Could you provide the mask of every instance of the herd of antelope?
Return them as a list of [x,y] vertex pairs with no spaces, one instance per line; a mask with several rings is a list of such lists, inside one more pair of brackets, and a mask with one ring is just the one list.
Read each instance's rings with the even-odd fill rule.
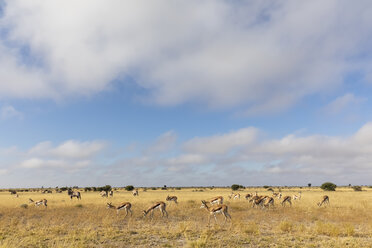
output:
[[[280,204],[284,207],[288,205],[292,206],[292,200],[296,201],[301,200],[301,192],[292,196],[283,196],[282,193],[273,193],[272,196],[264,195],[258,195],[256,191],[255,194],[249,193],[244,196],[247,201],[253,205],[250,206],[264,209],[267,208],[274,207],[275,197],[279,200]],[[224,204],[223,205],[224,199],[221,195],[207,200],[202,200],[200,208],[204,208],[209,213],[208,224],[209,226],[211,216],[213,216],[215,221],[217,222],[216,214],[223,214],[226,223],[227,219],[231,220],[231,216],[228,211],[228,206]],[[142,212],[145,218],[149,213],[152,219],[156,209],[159,209],[162,217],[168,217],[168,213],[166,209],[167,204],[163,201],[158,201]],[[121,210],[125,210],[126,214],[124,219],[130,214],[132,217],[132,204],[129,202],[124,202],[116,206],[114,206],[111,202],[106,204],[108,209],[115,209],[118,215]],[[29,204],[33,204],[38,207],[42,205],[47,209],[47,200],[43,199],[36,201],[29,199]],[[81,199],[81,192],[69,190],[68,194],[71,200],[75,197],[79,200]],[[330,204],[328,195],[324,195],[321,200],[317,204],[319,207]],[[170,196],[168,195],[165,200],[166,202],[178,204],[178,200],[177,196]],[[239,200],[241,196],[240,193],[232,193],[227,197],[231,200]],[[99,193],[103,197],[113,197],[113,191],[103,191]],[[132,191],[133,196],[139,196],[138,191],[136,189]]]

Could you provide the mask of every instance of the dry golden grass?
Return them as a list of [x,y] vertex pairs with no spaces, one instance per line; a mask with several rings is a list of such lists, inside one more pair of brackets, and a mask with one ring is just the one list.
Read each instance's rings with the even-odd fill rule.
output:
[[[18,199],[7,192],[0,192],[0,247],[194,247],[372,247],[372,190],[366,188],[361,192],[355,192],[348,188],[338,188],[336,192],[323,192],[318,189],[302,189],[302,200],[293,202],[293,207],[282,207],[276,198],[274,209],[253,209],[245,199],[228,200],[230,189],[207,189],[201,192],[192,192],[196,189],[169,190],[155,190],[139,191],[139,197],[133,197],[131,192],[121,191],[116,192],[113,198],[101,198],[97,192],[86,193],[82,192],[82,200],[70,200],[65,192],[61,194],[20,193]],[[222,195],[232,217],[232,221],[224,223],[222,216],[218,216],[218,225],[211,220],[211,228],[207,226],[208,213],[204,209],[200,209],[200,200]],[[142,211],[153,203],[160,200],[164,201],[168,194],[178,196],[179,204],[167,204],[168,218],[160,218],[160,211],[156,211],[153,219],[143,218]],[[117,216],[115,210],[106,208],[106,202],[110,201],[115,205],[125,201],[132,202],[133,217],[128,216],[124,221],[124,210]],[[36,201],[45,197],[48,201],[48,209],[28,204],[29,197]],[[330,206],[319,208],[316,204],[325,193],[330,197]],[[250,188],[240,192],[242,196],[256,191],[260,194],[271,195],[271,193],[261,188],[254,189]],[[293,195],[301,189],[282,189],[283,195]],[[27,203],[28,207],[22,206]]]

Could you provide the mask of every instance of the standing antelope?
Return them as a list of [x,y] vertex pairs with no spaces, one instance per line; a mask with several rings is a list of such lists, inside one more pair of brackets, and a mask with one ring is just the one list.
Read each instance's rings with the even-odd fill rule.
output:
[[282,206],[285,206],[287,202],[292,206],[291,197],[289,196],[285,196],[283,199],[283,201],[281,203]]
[[208,206],[206,201],[202,200],[202,204],[200,208],[204,208],[209,212],[208,223],[208,227],[210,224],[210,219],[213,214],[216,224],[217,222],[216,213],[221,213],[225,218],[225,223],[228,217],[231,221],[231,217],[229,213],[228,214],[228,209],[227,205],[221,204],[220,204],[216,206]]
[[75,197],[79,200],[81,200],[81,193],[77,191],[75,191],[70,190],[68,191],[68,195],[69,195],[71,200]]
[[230,199],[234,199],[232,200],[236,199],[240,199],[240,194],[238,193],[234,193],[233,192],[228,196],[229,198]]
[[133,196],[139,196],[138,190],[136,189],[132,191]]
[[325,204],[329,205],[330,204],[329,199],[330,198],[326,195],[324,195],[321,202],[319,202],[316,204],[320,207],[324,204],[325,206]]
[[112,189],[109,193],[109,196],[112,197],[114,196],[114,193]]
[[300,200],[301,198],[301,192],[299,192],[298,195],[293,195],[293,200],[298,200],[296,199]]
[[151,218],[153,218],[154,210],[158,208],[160,211],[162,215],[163,218],[164,216],[168,217],[168,214],[166,210],[166,203],[165,203],[161,201],[159,202],[158,202],[151,206],[146,210],[143,210],[144,216],[145,218],[150,211],[151,213]]
[[245,199],[247,200],[251,198],[253,195],[249,193],[245,195]]
[[126,210],[126,214],[124,218],[124,220],[127,216],[129,211],[132,217],[131,203],[127,202],[122,203],[116,207],[110,202],[111,203],[107,203],[107,208],[114,209],[118,210],[117,211],[117,215],[119,214],[120,210],[124,209]]
[[101,197],[108,197],[108,192],[106,191],[101,191],[100,194]]
[[222,196],[218,196],[213,198],[207,201],[209,202],[209,203],[213,205],[214,204],[223,204],[223,200],[224,200]]
[[172,201],[176,203],[177,204],[178,204],[177,200],[178,200],[177,196],[170,196],[168,195],[166,199],[166,201],[172,202],[170,201]]
[[268,197],[267,199],[266,197],[266,202],[264,203],[264,207],[265,207],[269,208],[271,204],[272,207],[274,207],[274,198],[272,197]]
[[46,209],[47,207],[47,201],[46,199],[42,199],[38,201],[34,202],[36,201],[33,201],[30,197],[29,199],[29,203],[34,203],[35,205],[35,206],[39,207],[37,206],[44,205],[45,207]]

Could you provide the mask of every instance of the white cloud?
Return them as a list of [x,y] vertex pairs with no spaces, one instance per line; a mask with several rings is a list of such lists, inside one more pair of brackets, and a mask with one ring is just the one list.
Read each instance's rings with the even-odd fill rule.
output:
[[14,107],[10,105],[6,105],[1,108],[0,113],[1,119],[5,120],[14,118],[18,119],[22,119],[23,118],[23,114],[19,111],[14,108]]
[[247,146],[255,142],[258,134],[258,130],[254,128],[250,127],[251,128],[238,129],[240,130],[230,132],[226,134],[221,134],[208,137],[197,137],[192,139],[188,141],[184,144],[184,149],[189,152],[195,153],[195,152],[199,153],[220,154],[225,154],[232,150],[243,146]]
[[337,98],[327,105],[324,109],[325,112],[329,114],[337,114],[341,112],[346,110],[348,108],[358,105],[363,102],[367,100],[366,99],[361,97],[356,97],[354,94],[348,93],[344,95]]
[[200,102],[213,108],[239,106],[243,113],[253,114],[283,110],[306,95],[318,93],[341,84],[343,76],[356,68],[363,72],[368,69],[367,65],[371,58],[367,56],[365,63],[358,63],[349,58],[371,53],[369,42],[372,28],[371,1],[352,2],[348,1],[287,1],[278,3],[270,1],[235,2],[223,1],[159,1],[155,2],[141,1],[112,1],[108,4],[99,0],[80,1],[64,0],[35,1],[13,0],[6,2],[3,16],[0,21],[0,26],[8,31],[0,43],[0,97],[42,98],[61,98],[72,95],[90,95],[112,87],[110,82],[119,77],[131,76],[139,86],[149,91],[150,101],[162,105],[173,105],[188,102]]
[[162,153],[167,151],[173,148],[177,139],[177,136],[175,132],[173,131],[168,131],[157,138],[155,142],[149,147],[145,150],[146,155],[147,154],[151,154]]

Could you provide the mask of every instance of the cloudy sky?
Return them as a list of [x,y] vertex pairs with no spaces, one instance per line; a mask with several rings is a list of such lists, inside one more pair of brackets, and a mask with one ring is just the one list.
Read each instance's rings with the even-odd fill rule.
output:
[[368,0],[352,1],[343,0],[283,1],[258,0],[254,1],[153,1],[47,0],[1,0],[0,5],[0,187],[94,186],[109,184],[115,186],[155,186],[230,185],[234,183],[246,185],[318,185],[326,180],[338,184],[371,184],[372,170],[372,2]]

